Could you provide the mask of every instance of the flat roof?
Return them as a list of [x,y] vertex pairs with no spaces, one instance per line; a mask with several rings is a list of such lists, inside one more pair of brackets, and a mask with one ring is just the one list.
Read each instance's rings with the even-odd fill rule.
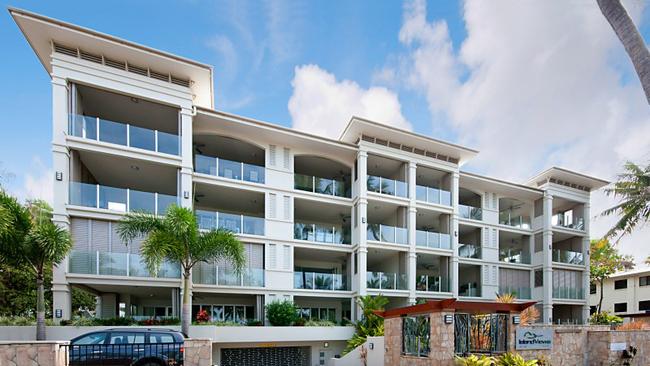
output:
[[409,131],[360,117],[353,116],[348,123],[338,139],[351,144],[355,144],[361,135],[366,135],[396,143],[409,146],[427,151],[430,151],[442,154],[458,159],[460,165],[477,155],[479,150],[476,150],[433,138],[428,136]]
[[17,8],[9,7],[8,11],[16,23],[41,62],[50,75],[52,70],[51,64],[52,42],[56,42],[65,46],[79,48],[89,53],[101,55],[115,60],[128,62],[140,67],[149,67],[158,73],[170,74],[179,78],[191,80],[191,89],[196,97],[194,104],[213,108],[213,70],[212,66],[132,42],[87,28],[76,25]]
[[637,276],[646,275],[650,275],[650,267],[642,267],[644,268],[639,268],[631,270],[626,271],[618,272],[609,277],[611,278],[619,278]]
[[527,185],[537,187],[539,182],[547,182],[553,179],[575,184],[585,187],[592,191],[599,189],[609,184],[609,181],[587,175],[567,169],[559,167],[551,167],[528,180]]
[[510,194],[513,189],[518,191],[527,198],[533,199],[537,198],[541,195],[543,195],[543,190],[525,185],[498,179],[469,172],[461,171],[460,174],[461,179],[469,180],[479,187],[483,182],[487,182],[490,186],[489,189],[495,193],[503,194],[505,195]]

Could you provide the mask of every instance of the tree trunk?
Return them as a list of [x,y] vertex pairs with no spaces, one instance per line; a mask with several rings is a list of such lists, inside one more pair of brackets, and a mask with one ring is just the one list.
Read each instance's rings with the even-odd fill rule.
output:
[[189,328],[191,324],[191,309],[189,301],[190,297],[190,271],[184,271],[183,276],[183,298],[182,302],[181,325],[181,330],[183,334],[187,337],[189,334]]
[[604,279],[600,279],[599,281],[600,285],[600,296],[597,311],[598,314],[600,314],[602,309],[602,303],[604,295]]
[[36,340],[41,341],[46,339],[45,316],[44,291],[43,278],[43,274],[41,270],[37,275],[37,296],[36,333]]
[[602,13],[610,24],[623,45],[634,66],[636,72],[640,80],[648,102],[650,105],[650,53],[644,41],[632,20],[623,6],[620,0],[596,0]]

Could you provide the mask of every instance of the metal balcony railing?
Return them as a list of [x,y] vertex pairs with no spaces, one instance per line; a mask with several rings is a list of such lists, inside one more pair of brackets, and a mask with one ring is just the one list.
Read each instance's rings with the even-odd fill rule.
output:
[[416,185],[416,200],[420,201],[425,202],[447,206],[451,206],[451,193],[448,191],[442,189],[419,185]]
[[416,230],[416,246],[421,247],[440,249],[451,249],[451,237],[449,234],[433,232],[430,231]]
[[294,188],[298,190],[334,196],[341,197],[350,198],[351,194],[344,181],[324,178],[308,175],[294,174]]
[[262,217],[256,217],[240,214],[236,214],[203,210],[196,210],[195,212],[200,230],[211,230],[221,228],[228,230],[236,234],[258,235],[262,237],[265,233],[265,219]]
[[294,239],[301,240],[324,243],[339,244],[351,244],[349,229],[346,232],[343,228],[326,224],[313,224],[297,222],[294,225]]
[[337,291],[344,291],[348,290],[345,276],[341,274],[325,273],[308,272],[294,271],[294,288],[297,289],[322,290]]
[[232,161],[224,159],[196,154],[195,157],[195,172],[215,176],[231,179],[263,184],[265,181],[265,168],[261,166],[240,162]]
[[68,272],[78,274],[102,275],[115,276],[140,277],[175,278],[180,278],[181,273],[179,264],[165,262],[161,265],[157,274],[153,275],[147,270],[142,257],[137,254],[112,252],[73,250],[69,253],[68,262]]
[[407,228],[402,228],[379,224],[368,224],[367,229],[367,240],[377,241],[384,242],[400,244],[408,244],[408,239]]
[[367,179],[367,190],[370,192],[374,192],[393,196],[404,197],[408,197],[408,187],[406,182],[391,179],[377,176],[369,175]]
[[382,272],[372,272],[368,271],[367,274],[367,280],[366,284],[368,289],[391,290],[408,290],[408,285],[407,278],[406,274],[401,274]]
[[192,277],[193,283],[199,284],[224,286],[247,287],[265,287],[265,271],[261,268],[244,268],[238,273],[229,268],[219,266],[214,263],[199,263],[193,268]]
[[416,291],[435,292],[449,292],[449,278],[440,276],[420,275],[416,275]]
[[459,257],[477,259],[481,259],[482,255],[480,246],[468,244],[461,244],[459,243],[458,249],[458,253]]
[[499,260],[505,262],[509,263],[524,264],[531,264],[531,259],[530,254],[522,249],[499,249]]
[[574,251],[557,249],[552,249],[552,258],[553,262],[564,263],[569,264],[580,265],[584,265],[584,258],[583,253]]
[[531,299],[531,288],[529,287],[522,287],[504,286],[500,286],[499,289],[499,293],[502,294],[511,294],[515,296],[516,298],[521,299]]
[[132,212],[139,211],[159,215],[164,215],[169,207],[173,204],[178,205],[178,197],[174,196],[157,193],[139,191],[126,188],[117,188],[96,184],[92,184],[77,182],[69,182],[70,195],[69,200],[71,205],[98,208],[121,212]]
[[462,218],[470,219],[475,220],[482,221],[483,217],[482,216],[482,210],[481,208],[465,205],[460,204],[458,205],[459,211],[459,216]]

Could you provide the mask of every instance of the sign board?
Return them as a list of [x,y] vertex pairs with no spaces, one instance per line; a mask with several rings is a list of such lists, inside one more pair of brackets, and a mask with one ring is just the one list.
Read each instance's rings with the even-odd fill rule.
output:
[[611,343],[610,346],[610,350],[613,351],[623,351],[627,349],[627,345],[624,341],[623,343]]
[[62,318],[62,309],[55,309],[55,317],[58,318]]
[[553,341],[553,329],[549,328],[536,328],[518,327],[516,330],[516,337],[515,341],[516,345],[516,350],[548,350],[552,349]]

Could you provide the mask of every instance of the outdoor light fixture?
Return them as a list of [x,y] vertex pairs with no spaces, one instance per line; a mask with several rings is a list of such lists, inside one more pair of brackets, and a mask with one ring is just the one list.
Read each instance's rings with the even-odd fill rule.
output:
[[368,346],[369,349],[372,350],[374,349],[374,343],[369,343]]
[[456,231],[454,231],[454,236],[457,237],[458,237],[458,232]]
[[189,191],[184,191],[184,192],[183,194],[185,199],[189,199]]
[[512,321],[514,325],[516,325],[520,324],[520,317],[519,315],[515,315],[512,317]]
[[452,324],[453,322],[453,318],[451,314],[448,314],[444,315],[444,323],[447,324]]
[[324,348],[328,348],[329,347],[329,343],[328,342],[324,342]]
[[362,217],[362,223],[365,224],[366,222],[366,218],[364,217]]
[[62,181],[63,177],[63,176],[62,172],[58,171],[55,173],[55,177],[57,181]]

